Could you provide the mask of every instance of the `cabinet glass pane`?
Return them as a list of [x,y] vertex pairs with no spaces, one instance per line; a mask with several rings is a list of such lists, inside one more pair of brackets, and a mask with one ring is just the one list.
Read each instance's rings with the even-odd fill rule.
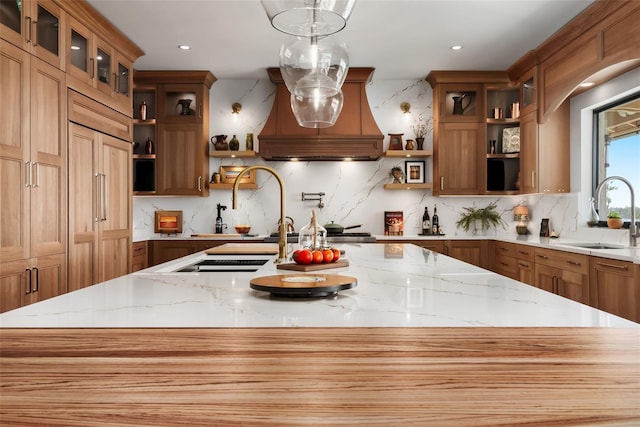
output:
[[71,64],[86,72],[87,72],[88,44],[88,40],[80,34],[73,30],[72,29],[71,38],[70,54],[71,56]]
[[523,87],[523,107],[534,104],[534,83],[533,78],[531,78],[524,82]]
[[111,60],[110,55],[103,51],[102,49],[98,48],[97,53],[97,58],[98,80],[101,82],[108,84],[110,84],[110,78]]
[[21,2],[14,0],[0,0],[0,21],[2,25],[7,27],[19,34],[20,34],[21,30]]
[[40,5],[38,5],[37,37],[37,43],[58,57],[59,54],[59,21],[58,17],[52,14]]
[[197,100],[196,93],[192,92],[176,92],[170,91],[166,93],[166,109],[165,113],[167,116],[178,115],[182,116],[195,115],[197,108]]
[[130,92],[129,89],[129,69],[118,62],[118,92],[128,97]]

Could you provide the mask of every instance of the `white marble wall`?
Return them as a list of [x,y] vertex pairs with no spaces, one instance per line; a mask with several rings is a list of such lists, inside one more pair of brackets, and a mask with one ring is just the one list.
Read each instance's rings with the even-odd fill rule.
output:
[[[383,213],[387,210],[402,210],[405,217],[405,235],[420,233],[419,224],[425,205],[433,215],[433,207],[437,205],[440,222],[448,236],[457,236],[465,234],[454,226],[463,206],[483,206],[495,200],[509,225],[507,230],[499,229],[499,233],[515,234],[515,223],[512,219],[512,208],[521,201],[529,205],[532,219],[529,225],[530,232],[538,233],[541,217],[550,218],[551,227],[564,236],[577,236],[583,233],[590,239],[625,243],[627,235],[623,231],[586,229],[587,198],[579,189],[567,195],[447,197],[433,197],[430,190],[392,191],[383,189],[383,184],[390,181],[388,174],[392,166],[404,164],[404,159],[385,158],[368,162],[266,162],[259,158],[241,159],[226,159],[210,158],[210,172],[218,171],[220,164],[240,165],[266,164],[276,169],[284,179],[286,190],[286,214],[294,219],[296,231],[307,223],[312,209],[316,209],[320,222],[325,223],[332,220],[344,226],[363,224],[360,230],[383,235]],[[217,202],[229,207],[222,215],[229,232],[233,232],[233,221],[249,221],[252,226],[251,233],[266,234],[275,231],[279,213],[279,188],[274,178],[264,171],[257,171],[258,191],[244,190],[240,192],[238,211],[231,211],[231,191],[212,191],[208,198],[190,197],[134,197],[134,240],[140,240],[153,237],[153,217],[155,209],[182,210],[184,214],[184,237],[194,233],[214,233]],[[212,135],[219,134],[238,135],[243,150],[246,132],[253,132],[256,138],[270,112],[274,94],[274,86],[267,80],[220,80],[215,82],[211,90],[210,130]],[[414,137],[411,125],[420,113],[431,119],[432,90],[426,81],[376,80],[374,75],[367,89],[368,98],[376,121],[388,144],[387,133],[404,133],[404,139]],[[326,192],[324,209],[318,209],[317,202],[301,201],[301,192]],[[400,110],[400,103],[405,101],[411,103],[412,119],[408,122]],[[231,104],[238,101],[243,105],[241,115],[231,115]],[[432,176],[432,158],[426,158],[426,176],[429,181]],[[425,145],[426,149],[432,149],[432,133],[428,133]]]

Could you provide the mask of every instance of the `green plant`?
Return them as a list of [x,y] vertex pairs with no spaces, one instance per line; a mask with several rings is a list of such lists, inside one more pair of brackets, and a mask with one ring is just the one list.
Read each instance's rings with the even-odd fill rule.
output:
[[505,221],[502,218],[500,213],[496,209],[497,205],[496,202],[492,202],[487,206],[483,208],[469,207],[463,207],[464,212],[461,215],[460,219],[456,222],[456,226],[467,231],[474,225],[476,221],[480,221],[482,230],[486,230],[493,226],[495,229],[499,225],[506,229],[507,225]]
[[607,216],[607,218],[614,218],[619,219],[622,217],[615,211],[610,211]]

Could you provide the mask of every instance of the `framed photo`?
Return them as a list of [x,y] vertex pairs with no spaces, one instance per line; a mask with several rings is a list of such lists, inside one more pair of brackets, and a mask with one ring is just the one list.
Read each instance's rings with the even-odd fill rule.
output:
[[389,143],[389,150],[403,150],[403,145],[402,138],[403,134],[389,134],[390,138]]
[[409,184],[412,183],[425,183],[425,161],[405,161],[405,175],[406,179],[405,182]]
[[520,127],[512,127],[503,129],[502,153],[514,153],[520,151]]
[[[220,171],[221,179],[222,183],[234,183],[236,178],[247,166],[220,166]],[[241,178],[240,182],[250,184],[255,183],[255,170],[251,170]]]

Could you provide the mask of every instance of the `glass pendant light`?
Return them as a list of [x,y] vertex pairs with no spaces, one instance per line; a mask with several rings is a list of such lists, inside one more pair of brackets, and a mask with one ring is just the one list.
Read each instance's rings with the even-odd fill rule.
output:
[[329,96],[312,96],[308,97],[291,94],[291,107],[298,124],[303,127],[310,128],[326,128],[334,125],[342,109],[343,103],[343,95],[341,90]]
[[314,36],[326,36],[341,31],[346,25],[356,3],[356,0],[261,0],[262,5],[273,27],[282,32],[290,35],[307,37]]

